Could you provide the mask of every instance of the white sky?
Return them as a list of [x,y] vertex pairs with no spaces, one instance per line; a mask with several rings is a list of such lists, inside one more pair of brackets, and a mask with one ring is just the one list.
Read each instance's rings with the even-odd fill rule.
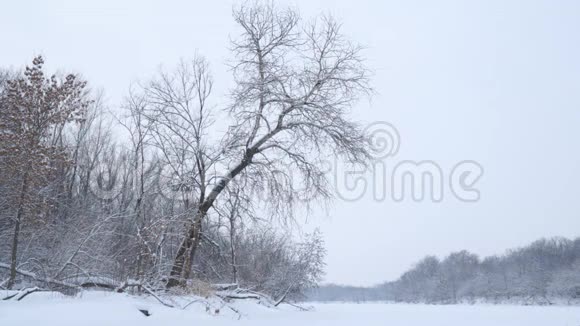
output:
[[[335,202],[327,212],[322,211],[309,218],[310,226],[320,226],[325,235],[328,248],[327,282],[369,285],[394,278],[425,254],[444,255],[454,250],[467,249],[483,255],[503,252],[507,247],[519,246],[543,236],[580,236],[579,162],[580,76],[580,1],[344,1],[319,0],[315,1],[283,1],[298,7],[305,18],[321,12],[331,12],[344,22],[344,31],[353,39],[367,46],[369,65],[376,73],[373,84],[378,93],[370,103],[364,101],[354,109],[355,118],[362,121],[390,121],[401,132],[401,149],[392,162],[407,160],[432,160],[438,162],[446,173],[460,160],[477,160],[486,170],[478,185],[482,198],[478,203],[463,203],[452,197],[447,187],[443,203],[374,201],[368,196],[356,202]],[[236,31],[231,16],[232,2],[213,1],[45,1],[4,1],[0,11],[0,66],[22,67],[37,53],[45,56],[48,68],[82,73],[94,88],[104,88],[110,108],[117,108],[132,81],[152,75],[160,64],[171,66],[181,58],[192,57],[196,51],[209,59],[216,82],[214,101],[217,107],[232,81],[224,62],[229,58],[228,39]]]

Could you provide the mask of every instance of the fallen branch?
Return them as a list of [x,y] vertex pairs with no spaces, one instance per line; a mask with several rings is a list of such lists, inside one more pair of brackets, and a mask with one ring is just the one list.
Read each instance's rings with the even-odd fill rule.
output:
[[276,307],[282,303],[285,299],[293,286],[294,285],[292,285],[288,287],[283,295],[275,302],[274,306]]
[[19,301],[20,301],[30,294],[35,293],[33,292],[46,291],[36,287],[29,289],[25,291],[19,296],[18,296],[16,300]]
[[146,292],[153,296],[156,299],[162,304],[168,307],[173,308],[174,308],[174,306],[163,301],[160,297],[156,295],[154,291],[153,291],[147,286],[146,285],[142,285],[142,287],[145,291]]
[[20,293],[18,292],[15,293],[7,296],[2,299],[4,301],[9,300],[15,297]]
[[[76,278],[74,283],[57,280],[56,279],[39,277],[34,273],[17,269],[16,273],[22,276],[30,278],[36,282],[56,285],[77,290],[83,288],[97,287],[112,290],[120,293],[129,287],[141,286],[140,282],[133,280],[128,280],[121,284],[109,278],[103,277],[92,277]],[[10,269],[10,265],[2,263],[0,263],[0,269]]]
[[14,298],[18,301],[22,300],[22,299],[32,293],[40,291],[46,291],[38,287],[34,287],[32,288],[27,288],[17,292],[11,295],[9,295],[2,299],[4,301]]
[[[35,274],[34,273],[17,269],[16,273],[23,276],[28,277],[36,281],[41,283],[52,284],[61,286],[69,288],[78,289],[79,287],[78,285],[53,279],[49,278],[45,278],[39,277]],[[0,268],[10,270],[10,265],[2,263],[0,263]]]
[[113,290],[116,292],[121,293],[125,291],[128,287],[137,287],[143,285],[139,282],[134,280],[127,280],[122,284],[118,286]]
[[[226,307],[233,311],[233,312],[237,314],[238,318],[239,321],[242,317],[243,316],[241,312],[230,305],[229,305],[225,299],[218,296],[218,297],[222,302],[222,309],[224,306]],[[207,312],[207,308],[206,306],[206,310]]]
[[184,310],[189,306],[194,303],[199,302],[202,300],[196,299],[191,301],[181,308],[183,310]]
[[90,288],[94,287],[98,288],[102,288],[114,291],[119,287],[119,283],[116,281],[106,277],[79,277],[74,279],[76,284],[82,288]]
[[239,285],[236,283],[229,283],[227,284],[212,284],[210,285],[211,287],[214,291],[231,291],[239,289]]
[[285,303],[296,308],[300,309],[302,311],[312,311],[312,307],[307,308],[300,306],[300,305],[289,302]]
[[243,315],[241,314],[239,310],[238,310],[226,303],[225,306],[226,306],[235,313],[237,314],[238,318],[239,321],[241,319]]
[[224,299],[254,299],[258,300],[262,299],[262,297],[258,295],[249,293],[245,294],[236,293],[224,292],[216,292],[216,295]]

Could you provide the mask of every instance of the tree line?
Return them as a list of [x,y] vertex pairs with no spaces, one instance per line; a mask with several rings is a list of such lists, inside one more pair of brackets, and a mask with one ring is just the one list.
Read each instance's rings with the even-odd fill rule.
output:
[[234,84],[227,97],[215,99],[212,92],[214,82],[207,59],[197,55],[134,85],[121,105],[110,110],[102,94],[93,90],[78,74],[50,75],[45,72],[43,57],[37,57],[22,71],[0,70],[0,287],[10,289],[35,285],[52,290],[113,283],[158,289],[186,289],[200,283],[230,283],[280,299],[297,295],[318,282],[323,272],[324,245],[319,233],[291,232],[297,207],[331,199],[330,185],[324,174],[324,160],[335,155],[352,164],[363,164],[371,157],[368,138],[360,125],[347,117],[353,105],[372,92],[361,48],[342,34],[340,24],[328,15],[304,21],[295,9],[278,8],[271,3],[236,6],[232,15],[238,27],[229,47],[233,55],[230,61]]
[[521,248],[508,250],[504,255],[496,255],[482,258],[465,250],[452,253],[441,260],[434,256],[427,256],[418,262],[395,281],[384,283],[374,287],[362,288],[329,285],[311,291],[309,295],[310,300],[331,301],[372,301],[381,300],[416,303],[450,303],[484,301],[489,302],[515,302],[535,304],[549,304],[561,299],[569,301],[580,298],[580,238],[573,240],[558,237],[549,239],[541,239]]

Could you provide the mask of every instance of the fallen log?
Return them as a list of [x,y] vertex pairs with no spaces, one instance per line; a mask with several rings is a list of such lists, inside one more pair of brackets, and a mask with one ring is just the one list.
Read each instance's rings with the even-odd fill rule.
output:
[[[35,273],[24,271],[18,269],[17,268],[16,273],[23,276],[28,277],[40,283],[43,283],[56,285],[69,288],[75,289],[79,290],[79,285],[70,283],[49,278],[45,278],[37,276]],[[2,269],[6,269],[10,270],[10,265],[2,263],[0,263],[0,268]]]
[[4,301],[16,298],[17,301],[20,301],[30,294],[36,292],[43,291],[47,291],[38,287],[34,287],[32,288],[26,288],[17,292],[2,299]]

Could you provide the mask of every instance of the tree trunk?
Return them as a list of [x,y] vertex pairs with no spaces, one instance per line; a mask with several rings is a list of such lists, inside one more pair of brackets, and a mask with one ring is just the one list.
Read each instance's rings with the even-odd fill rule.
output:
[[196,220],[193,226],[194,232],[193,231],[192,243],[191,247],[187,252],[185,262],[183,269],[182,278],[185,283],[189,278],[191,274],[192,267],[194,260],[195,254],[202,237],[202,218]]
[[242,161],[227,174],[225,178],[221,179],[218,183],[212,190],[204,202],[198,208],[193,222],[188,231],[185,238],[181,244],[174,261],[166,287],[169,288],[181,285],[185,285],[185,281],[189,278],[191,271],[191,264],[195,255],[196,250],[201,239],[201,226],[204,218],[218,196],[226,187],[230,181],[234,178],[251,163],[253,155],[257,152],[257,148],[265,141],[264,137],[257,145],[247,150]]
[[23,179],[19,199],[18,208],[16,216],[15,223],[13,238],[11,254],[11,262],[9,279],[7,283],[7,288],[10,289],[14,286],[15,281],[17,272],[17,258],[19,235],[21,227],[21,221],[24,210],[24,203],[27,190],[28,186],[28,175],[27,171],[23,177]]
[[167,288],[185,285],[186,281],[190,276],[191,272],[191,267],[195,253],[201,238],[201,223],[205,214],[200,211],[196,217],[194,222],[190,227],[187,235],[181,244],[176,256],[171,270],[169,279],[167,284]]
[[237,279],[237,268],[236,263],[237,265],[236,256],[236,250],[235,243],[236,239],[235,228],[235,224],[234,215],[230,216],[230,257],[231,261],[230,261],[232,269],[232,280],[234,284],[237,284],[238,280]]
[[12,245],[11,258],[11,262],[9,279],[7,284],[7,288],[10,289],[12,288],[15,282],[16,275],[17,259],[17,252],[18,240],[20,229],[20,220],[21,219],[17,218],[15,225]]

